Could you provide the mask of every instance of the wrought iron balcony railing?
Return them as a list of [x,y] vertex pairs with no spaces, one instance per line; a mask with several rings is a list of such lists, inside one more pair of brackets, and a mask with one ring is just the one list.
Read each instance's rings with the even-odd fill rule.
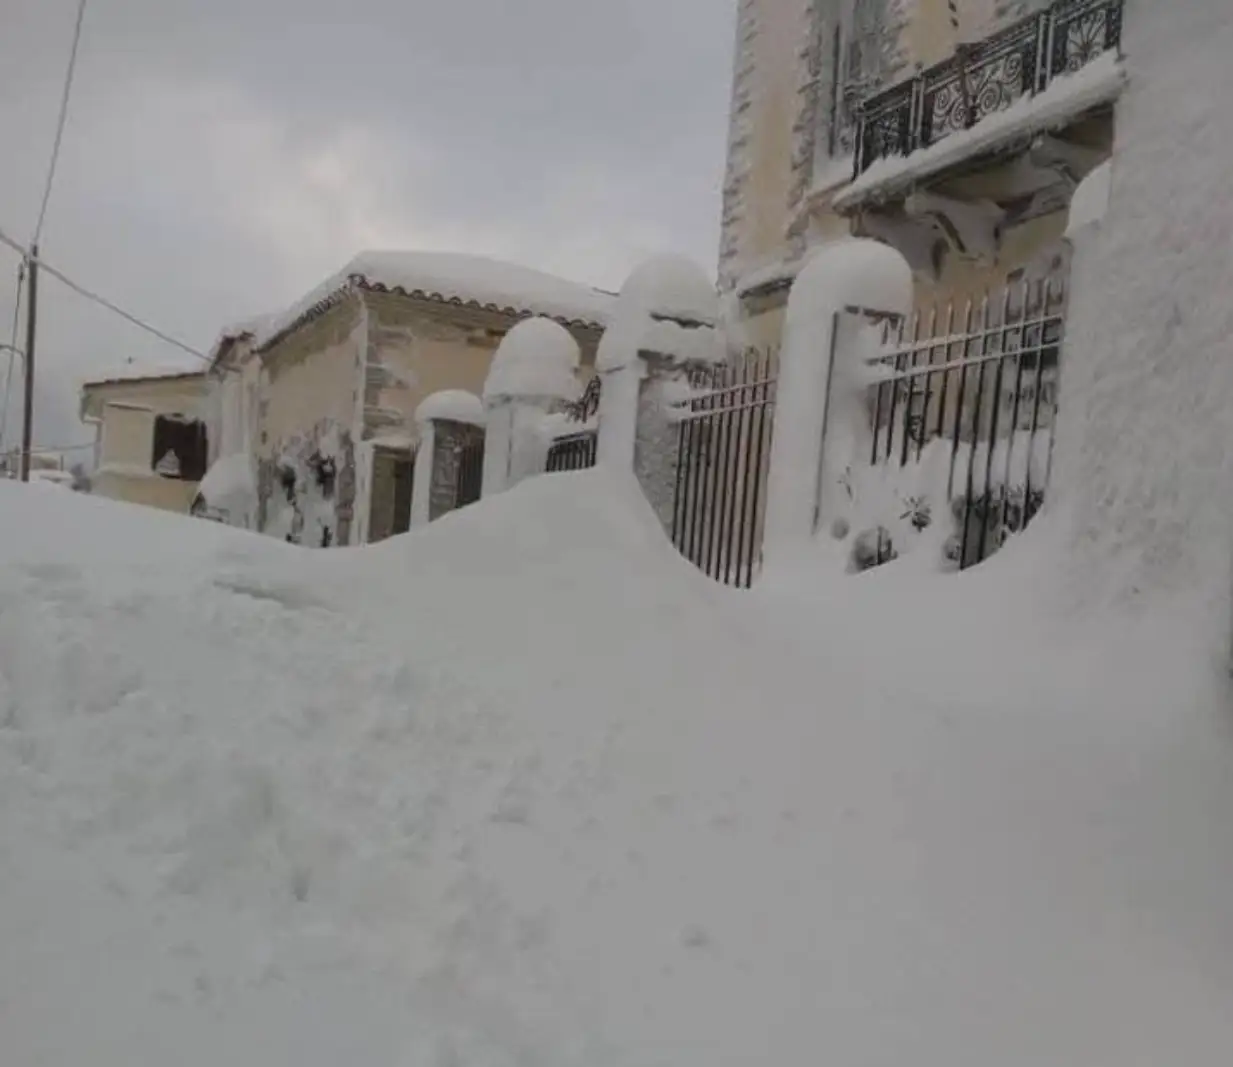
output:
[[861,175],[879,159],[911,153],[935,143],[1048,88],[1056,78],[1077,72],[1110,50],[1120,49],[1124,0],[1056,0],[1048,9],[1014,24],[915,76],[865,100],[861,107],[855,149],[855,175]]

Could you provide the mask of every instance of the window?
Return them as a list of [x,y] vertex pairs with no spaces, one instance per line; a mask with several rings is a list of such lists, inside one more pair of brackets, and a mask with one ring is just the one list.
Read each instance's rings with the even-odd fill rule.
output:
[[832,5],[832,25],[830,45],[831,77],[827,143],[830,156],[838,160],[854,154],[860,105],[867,96],[875,92],[880,81],[880,59],[885,29],[885,0],[836,0]]
[[205,476],[207,463],[207,433],[203,422],[180,415],[161,415],[155,417],[151,464],[154,471],[161,476],[170,479],[198,482]]

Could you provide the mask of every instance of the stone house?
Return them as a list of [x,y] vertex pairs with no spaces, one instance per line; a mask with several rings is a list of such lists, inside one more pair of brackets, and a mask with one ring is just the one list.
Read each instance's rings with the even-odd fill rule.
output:
[[94,471],[90,490],[97,495],[170,511],[187,512],[208,466],[207,430],[201,407],[206,394],[206,375],[199,371],[176,369],[161,372],[134,368],[82,383],[80,413],[82,421],[95,427]]
[[[206,407],[213,432],[211,461],[217,464],[241,454],[251,458],[253,527],[266,534],[314,546],[355,545],[379,540],[409,528],[415,452],[420,441],[414,414],[425,397],[446,389],[480,393],[497,344],[513,325],[531,315],[546,315],[568,328],[582,347],[584,376],[593,366],[596,347],[614,298],[610,294],[520,266],[460,254],[381,252],[362,254],[286,312],[227,331],[214,348]],[[202,504],[209,507],[209,479]],[[461,437],[476,431],[459,425]]]

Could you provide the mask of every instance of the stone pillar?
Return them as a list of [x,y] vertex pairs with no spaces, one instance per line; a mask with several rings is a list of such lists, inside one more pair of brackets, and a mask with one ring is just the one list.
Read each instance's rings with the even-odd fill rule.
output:
[[907,315],[912,308],[913,284],[911,268],[900,253],[886,245],[867,239],[848,239],[820,248],[795,280],[789,298],[783,335],[767,491],[768,496],[764,544],[764,569],[790,562],[807,550],[819,525],[823,482],[823,444],[833,366],[859,358],[858,329],[850,329],[846,319],[874,315]]
[[601,371],[600,419],[597,446],[597,464],[630,471],[634,464],[635,447],[643,381],[646,371],[645,363],[635,354],[629,361],[610,369]]
[[678,436],[672,406],[684,397],[690,367],[719,364],[726,355],[718,295],[704,271],[690,260],[677,257],[657,257],[637,267],[623,284],[614,319],[602,339],[596,363],[604,382],[601,398],[598,460],[602,465],[633,471],[661,522],[670,530],[675,499]]
[[486,414],[479,396],[460,390],[445,390],[428,396],[417,408],[415,415],[419,438],[415,459],[411,511],[411,528],[424,525],[457,507],[458,461],[464,448],[483,440],[486,448]]

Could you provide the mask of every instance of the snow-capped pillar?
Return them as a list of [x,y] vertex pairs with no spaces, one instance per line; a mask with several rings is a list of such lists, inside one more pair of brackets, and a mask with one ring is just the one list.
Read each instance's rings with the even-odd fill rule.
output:
[[526,477],[543,472],[547,448],[542,431],[544,417],[578,396],[580,388],[577,373],[581,355],[576,340],[563,326],[547,318],[531,318],[515,326],[504,338],[495,355],[484,388],[486,435],[482,494],[485,498],[510,488]]
[[507,398],[485,399],[486,436],[482,480],[482,497],[486,498],[504,491],[510,483],[514,411],[513,403]]
[[602,385],[599,410],[600,418],[597,452],[597,463],[630,471],[633,466],[642,383],[646,373],[646,366],[638,356],[635,346],[625,363],[617,366],[600,370]]
[[782,343],[769,476],[764,545],[764,568],[779,566],[796,557],[809,545],[822,518],[823,448],[833,368],[838,365],[855,377],[858,363],[866,352],[861,324],[870,316],[907,315],[912,307],[913,284],[911,268],[900,253],[886,245],[867,239],[848,239],[820,248],[795,280],[789,298]]
[[412,528],[423,526],[456,506],[459,478],[458,455],[482,433],[487,456],[486,412],[483,403],[477,395],[461,390],[445,390],[429,395],[414,412],[419,438],[415,456],[410,521]]
[[596,365],[603,378],[598,459],[601,464],[633,471],[651,505],[666,527],[670,527],[674,503],[677,455],[677,426],[673,408],[681,400],[691,366],[721,362],[725,354],[718,325],[719,301],[713,285],[699,265],[679,257],[657,257],[636,268],[623,285],[614,317],[601,341]]

